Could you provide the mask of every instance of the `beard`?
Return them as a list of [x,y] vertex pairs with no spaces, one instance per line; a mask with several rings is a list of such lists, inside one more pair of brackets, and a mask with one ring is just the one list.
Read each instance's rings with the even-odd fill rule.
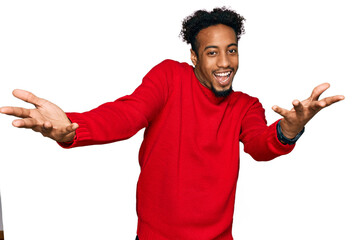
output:
[[215,96],[218,97],[227,97],[233,90],[232,91],[232,87],[231,85],[229,89],[219,91],[215,89],[213,85],[211,85],[211,89]]

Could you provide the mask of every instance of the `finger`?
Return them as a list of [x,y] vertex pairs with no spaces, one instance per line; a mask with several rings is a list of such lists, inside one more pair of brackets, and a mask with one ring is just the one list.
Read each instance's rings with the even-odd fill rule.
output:
[[18,117],[22,118],[26,118],[30,116],[30,110],[28,109],[23,108],[19,107],[2,107],[0,110],[1,113]]
[[336,95],[338,96],[333,96],[322,99],[323,100],[318,101],[319,106],[322,108],[329,106],[335,103],[345,99],[346,98],[342,95]]
[[51,122],[48,121],[44,122],[44,123],[42,127],[42,133],[46,134],[52,131],[53,130],[53,126],[52,126]]
[[289,113],[289,111],[276,105],[272,107],[273,110],[280,115],[284,117]]
[[46,122],[45,121],[41,127],[36,127],[31,129],[37,132],[39,132],[45,137],[49,137],[51,133],[53,130],[53,124],[52,126],[51,122],[47,121]]
[[309,108],[313,114],[313,115],[317,113],[319,111],[326,106],[324,102],[322,101],[313,101],[309,106]]
[[12,124],[13,124],[14,127],[23,128],[34,128],[38,126],[37,121],[35,119],[31,118],[27,118],[23,119],[20,119],[14,120]]
[[24,90],[16,89],[13,91],[13,95],[18,98],[24,101],[36,105],[34,106],[39,106],[41,104],[42,100],[43,99],[39,98],[32,93]]
[[304,115],[304,107],[302,103],[298,100],[294,100],[292,103],[295,110],[298,116],[299,115]]
[[311,95],[311,99],[314,101],[317,101],[322,93],[327,90],[330,86],[330,84],[328,83],[325,83],[321,84],[314,88]]

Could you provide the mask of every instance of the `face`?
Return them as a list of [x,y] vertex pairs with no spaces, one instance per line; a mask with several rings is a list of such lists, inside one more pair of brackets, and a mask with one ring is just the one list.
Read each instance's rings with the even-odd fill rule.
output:
[[232,28],[221,24],[209,27],[200,31],[196,37],[196,41],[198,42],[198,55],[191,49],[191,60],[195,66],[195,74],[201,84],[210,89],[214,92],[216,96],[226,96],[231,92],[232,82],[238,68],[238,48],[236,34]]

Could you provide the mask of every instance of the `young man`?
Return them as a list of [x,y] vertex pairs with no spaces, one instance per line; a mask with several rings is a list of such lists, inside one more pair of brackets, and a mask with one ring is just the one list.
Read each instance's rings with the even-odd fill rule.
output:
[[191,44],[191,60],[194,66],[170,60],[166,60],[153,68],[144,78],[142,83],[131,95],[125,96],[85,113],[65,113],[57,106],[28,92],[21,90],[14,90],[13,95],[35,105],[37,109],[28,109],[13,107],[0,108],[0,112],[22,118],[12,122],[15,127],[30,128],[57,141],[62,146],[66,148],[96,144],[104,144],[129,138],[142,128],[146,128],[139,156],[141,170],[137,187],[138,237],[142,240],[198,239],[202,240],[219,239],[232,239],[232,222],[239,163],[239,141],[243,142],[245,151],[257,160],[266,161],[290,152],[294,147],[296,141],[303,132],[305,124],[321,109],[343,99],[343,96],[334,96],[318,100],[321,94],[328,88],[330,84],[323,84],[315,88],[309,98],[303,101],[293,100],[294,108],[290,111],[274,106],[272,109],[284,117],[269,126],[266,125],[264,110],[258,99],[232,90],[232,83],[238,68],[238,39],[244,32],[243,22],[244,18],[233,11],[223,8],[217,8],[210,12],[198,11],[184,20],[181,34],[186,42]]

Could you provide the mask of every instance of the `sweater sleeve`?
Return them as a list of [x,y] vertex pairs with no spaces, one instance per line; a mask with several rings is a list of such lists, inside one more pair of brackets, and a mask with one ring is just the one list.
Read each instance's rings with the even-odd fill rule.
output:
[[252,103],[250,107],[244,117],[242,121],[242,127],[240,138],[244,145],[244,151],[252,156],[255,160],[260,161],[266,161],[271,160],[279,156],[287,154],[292,151],[295,145],[285,145],[280,142],[277,137],[277,131],[276,126],[279,120],[268,126],[265,117],[265,111],[258,99],[254,98]]
[[113,102],[106,103],[90,111],[82,113],[67,113],[68,118],[73,122],[78,123],[79,127],[76,131],[76,137],[72,142],[64,143],[59,143],[59,145],[65,148],[69,148],[88,145],[109,143],[130,138],[141,129],[149,125],[162,109],[168,96],[168,86],[167,82],[169,65],[171,64],[168,59],[153,68],[144,78],[140,86],[131,94],[120,98]]

